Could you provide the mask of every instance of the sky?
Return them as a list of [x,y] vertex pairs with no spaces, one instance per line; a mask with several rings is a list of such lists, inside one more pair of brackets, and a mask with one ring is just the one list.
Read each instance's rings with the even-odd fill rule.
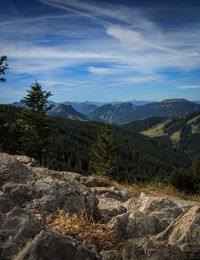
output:
[[56,102],[73,101],[81,102],[86,100],[107,102],[112,101],[145,100],[161,100],[175,98],[184,98],[190,100],[200,100],[200,1],[190,0],[164,0],[106,0],[102,1],[78,0],[0,0],[0,56],[4,55],[8,57],[9,68],[5,75],[7,82],[0,85],[0,103],[10,103],[18,101],[24,97],[32,84],[37,80],[45,91],[50,91],[53,95],[50,99]]

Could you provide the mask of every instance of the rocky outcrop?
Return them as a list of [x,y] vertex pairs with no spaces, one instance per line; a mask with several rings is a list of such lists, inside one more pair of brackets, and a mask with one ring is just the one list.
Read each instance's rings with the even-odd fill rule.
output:
[[[76,173],[68,172],[58,172],[39,167],[34,159],[23,156],[12,156],[1,152],[0,157],[0,259],[42,259],[54,260],[75,259],[116,259],[120,260],[127,259],[151,260],[170,259],[200,259],[200,203],[163,197],[149,196],[143,193],[139,198],[132,198],[129,190],[119,185],[105,187],[103,183],[93,177],[86,177]],[[90,214],[94,214],[98,219],[102,218],[104,223],[113,230],[112,236],[118,246],[112,250],[100,250],[87,242],[81,242],[71,237],[49,229],[37,221],[35,214],[55,214],[58,208],[63,209],[70,214],[79,214],[84,209]]]

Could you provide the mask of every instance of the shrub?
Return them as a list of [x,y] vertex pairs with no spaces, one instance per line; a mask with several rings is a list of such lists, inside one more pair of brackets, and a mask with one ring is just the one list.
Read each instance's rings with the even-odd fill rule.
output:
[[191,171],[190,169],[180,168],[178,168],[172,172],[170,180],[171,184],[181,191],[183,191],[186,193],[195,193],[195,181],[194,176]]

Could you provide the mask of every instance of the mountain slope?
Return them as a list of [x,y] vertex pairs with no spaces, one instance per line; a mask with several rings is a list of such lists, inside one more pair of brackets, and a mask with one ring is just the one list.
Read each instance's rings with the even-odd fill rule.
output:
[[66,105],[71,105],[75,110],[84,115],[87,116],[87,114],[91,113],[92,112],[96,109],[98,108],[98,106],[94,104],[91,104],[86,101],[87,102],[73,102],[68,101],[60,103]]
[[[185,154],[175,151],[159,141],[155,140],[137,133],[130,132],[119,127],[114,127],[115,144],[114,145],[115,154],[117,159],[117,168],[116,177],[120,180],[126,180],[131,182],[134,180],[150,180],[158,175],[162,178],[169,175],[174,168],[181,166],[188,166],[190,163],[190,159]],[[96,122],[85,122],[75,121],[63,118],[56,118],[50,117],[53,131],[52,136],[52,145],[48,159],[49,162],[52,168],[58,170],[64,170],[75,171],[81,173],[91,173],[89,167],[90,154],[92,145],[97,141],[97,135],[104,124]]]
[[116,124],[122,124],[128,122],[132,120],[132,115],[136,109],[136,106],[129,102],[127,103],[123,103],[114,105],[108,104],[100,107],[91,113],[88,114],[88,116],[91,120],[96,121],[106,122]]
[[184,99],[173,99],[169,100],[165,100],[161,102],[152,103],[140,106],[135,106],[131,103],[124,103],[116,105],[106,105],[99,108],[92,112],[88,116],[91,120],[107,122],[117,124],[125,124],[132,121],[139,120],[146,118],[153,117],[164,117],[181,116],[198,111],[200,111],[200,105],[191,102]]
[[136,131],[134,132],[139,132],[147,130],[152,127],[166,120],[168,118],[164,117],[152,117],[144,119],[131,122],[127,124],[124,124],[123,127],[129,130]]
[[149,117],[160,116],[164,117],[181,116],[189,114],[195,112],[200,111],[200,106],[184,99],[167,99],[169,100],[164,100],[160,102],[149,104],[140,107],[138,111],[144,117]]
[[143,134],[150,137],[156,137],[163,141],[170,143],[175,147],[179,147],[182,150],[193,155],[196,155],[200,153],[200,112],[196,112],[191,114],[180,117],[164,118],[150,118],[130,123],[123,126],[127,129],[142,133]]
[[61,104],[53,111],[48,112],[48,115],[51,116],[56,116],[61,117],[68,118],[76,120],[88,120],[87,117],[82,114],[78,112],[70,105],[65,105]]

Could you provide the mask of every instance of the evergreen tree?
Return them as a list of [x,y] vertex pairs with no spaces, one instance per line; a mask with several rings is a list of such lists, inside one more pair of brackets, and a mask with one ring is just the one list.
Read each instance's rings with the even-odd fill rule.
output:
[[[5,74],[5,70],[7,70],[9,68],[7,62],[7,56],[1,56],[0,59],[0,74]],[[0,82],[4,83],[5,81],[6,83],[6,79],[2,77],[0,77]]]
[[197,156],[193,159],[191,169],[192,174],[195,184],[195,190],[196,192],[200,192],[200,157],[198,156]]
[[92,146],[92,152],[91,157],[92,155],[91,162],[91,167],[95,172],[96,173],[100,175],[112,177],[116,174],[115,169],[116,171],[116,161],[114,156],[113,143],[114,140],[113,135],[113,131],[111,125],[107,124],[106,124],[104,128],[102,129],[102,133],[98,135],[97,140],[97,144]]
[[31,90],[28,90],[28,95],[21,100],[25,107],[23,109],[17,122],[17,126],[19,130],[20,134],[20,138],[21,148],[23,153],[36,159],[41,163],[44,164],[49,145],[49,134],[50,136],[49,128],[49,124],[46,112],[50,110],[53,107],[47,105],[47,99],[52,96],[51,92],[43,91],[41,86],[36,80],[35,83],[31,85]]
[[[7,62],[7,56],[1,56],[0,59],[0,75],[3,74],[5,74],[5,70],[9,68]],[[5,125],[4,127],[5,122],[5,118],[4,114],[0,111],[0,133],[1,131],[1,130],[5,130]],[[0,83],[2,83],[6,82],[6,79],[2,77],[0,77]],[[0,151],[2,148],[2,144],[0,144]]]
[[188,193],[195,193],[195,184],[193,176],[190,170],[191,169],[186,169],[182,167],[180,167],[172,172],[170,180],[171,184],[177,188],[181,191]]

